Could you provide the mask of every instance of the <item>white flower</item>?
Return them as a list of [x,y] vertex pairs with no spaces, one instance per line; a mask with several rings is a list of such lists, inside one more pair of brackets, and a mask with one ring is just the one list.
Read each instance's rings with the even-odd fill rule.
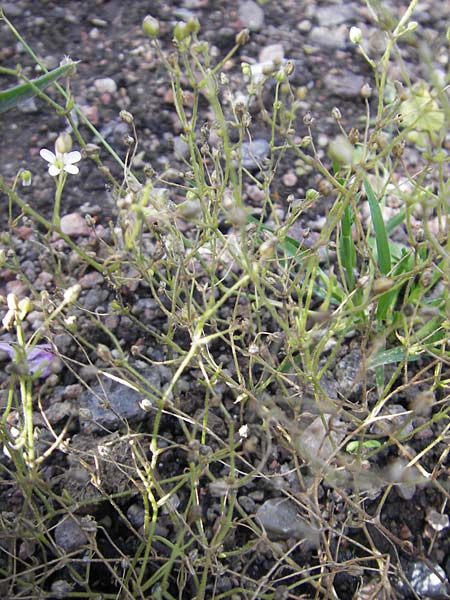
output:
[[60,174],[61,170],[71,174],[79,174],[79,168],[74,164],[81,160],[81,154],[77,151],[62,153],[56,151],[56,154],[46,148],[40,150],[40,156],[49,163],[48,171],[50,175],[54,177]]

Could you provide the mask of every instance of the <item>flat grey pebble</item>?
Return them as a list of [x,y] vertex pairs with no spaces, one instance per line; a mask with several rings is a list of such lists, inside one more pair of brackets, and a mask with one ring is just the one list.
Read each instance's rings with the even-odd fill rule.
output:
[[325,6],[317,7],[314,12],[314,16],[321,27],[329,27],[347,23],[354,17],[354,9],[352,5],[343,3],[338,6],[333,5],[331,6]]
[[264,20],[264,12],[262,8],[257,3],[252,0],[246,0],[243,2],[241,2],[238,8],[238,16],[244,27],[252,31],[258,31],[263,26]]
[[55,527],[54,536],[56,544],[62,548],[67,553],[74,551],[87,543],[88,539],[78,523],[73,519],[69,517],[64,519]]
[[[112,380],[106,379],[100,385],[94,386],[91,391],[84,392],[79,398],[80,414],[80,422],[83,430],[91,432],[106,429],[113,431],[124,425],[124,420],[135,422],[142,421],[146,415],[140,404],[145,397],[133,389]],[[162,374],[166,373],[165,368],[159,369],[155,367],[143,374],[148,382],[158,389],[162,386]]]
[[305,537],[311,541],[317,542],[318,533],[312,528],[310,524],[299,515],[295,504],[289,500],[282,498],[272,498],[264,502],[259,508],[256,514],[256,518],[264,528],[271,539],[288,539],[292,537],[297,539]]
[[113,79],[108,77],[109,78],[99,78],[94,81],[94,85],[96,89],[99,93],[107,93],[114,94],[117,90],[117,84]]
[[340,71],[338,72],[329,73],[324,77],[323,82],[326,88],[331,94],[344,98],[354,98],[360,94],[360,91],[365,82],[365,78],[350,71]]
[[243,167],[249,170],[255,170],[260,168],[262,161],[270,155],[270,145],[265,139],[256,139],[250,142],[244,142],[242,145],[242,163]]

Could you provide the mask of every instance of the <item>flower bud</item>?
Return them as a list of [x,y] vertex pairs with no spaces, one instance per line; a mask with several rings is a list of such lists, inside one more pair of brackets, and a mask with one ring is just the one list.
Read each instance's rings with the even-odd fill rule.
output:
[[250,38],[249,30],[247,29],[243,29],[236,35],[235,40],[236,45],[241,46],[247,44]]
[[81,153],[83,158],[91,158],[98,157],[100,152],[100,147],[97,145],[92,143],[88,143],[82,148]]
[[359,44],[362,40],[362,32],[360,28],[354,26],[350,28],[349,37],[350,41],[355,44]]
[[319,197],[320,193],[316,190],[312,188],[310,188],[306,190],[305,196],[306,200],[310,201],[315,200]]
[[32,303],[29,297],[25,297],[19,301],[18,306],[19,316],[18,314],[19,320],[23,320],[31,309],[32,307]]
[[412,22],[409,22],[407,27],[407,31],[411,31],[409,32],[416,30],[418,26],[418,22],[414,21],[410,21]]
[[70,134],[66,132],[62,132],[57,138],[55,144],[55,148],[56,152],[60,154],[64,154],[70,152],[72,145],[72,140]]
[[372,87],[366,82],[361,88],[360,93],[363,99],[370,98],[370,97],[372,93]]
[[285,73],[287,77],[291,76],[293,73],[295,69],[295,64],[292,60],[288,60],[285,65],[284,68]]
[[314,119],[310,112],[308,112],[304,115],[303,119],[303,123],[307,126],[311,126],[314,121]]
[[189,31],[186,23],[182,21],[178,21],[180,22],[177,22],[173,30],[173,35],[175,39],[179,42],[183,41],[189,34]]
[[72,303],[76,301],[81,291],[81,286],[80,284],[76,284],[68,288],[64,293],[64,302],[67,303]]
[[18,310],[18,300],[17,296],[13,293],[8,293],[7,298],[7,305],[9,310],[13,310],[14,311]]
[[331,115],[334,120],[338,122],[342,119],[342,115],[340,109],[337,107],[333,107],[332,112],[331,110]]
[[20,173],[21,183],[22,181],[22,186],[27,187],[31,185],[32,179],[32,175],[30,171],[28,170],[22,170]]
[[129,111],[125,110],[121,110],[119,114],[120,119],[125,122],[125,123],[130,124],[133,122],[134,118],[132,114]]
[[250,78],[252,74],[251,67],[249,63],[244,62],[242,63],[241,64],[241,68],[243,75]]
[[335,139],[331,141],[328,147],[328,154],[331,159],[339,165],[348,165],[352,164],[353,158],[353,154],[354,148],[346,136],[342,135],[338,135]]
[[159,33],[159,21],[155,18],[147,14],[143,21],[142,26],[144,33],[150,37],[157,37]]
[[188,33],[191,34],[196,34],[199,32],[200,28],[200,23],[197,17],[192,17],[190,18],[189,18],[186,24],[186,28]]

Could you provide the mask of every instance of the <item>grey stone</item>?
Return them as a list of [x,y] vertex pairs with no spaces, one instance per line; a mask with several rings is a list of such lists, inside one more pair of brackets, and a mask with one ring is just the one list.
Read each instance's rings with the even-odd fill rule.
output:
[[381,418],[373,425],[373,433],[385,436],[395,434],[397,436],[404,436],[413,431],[412,411],[409,411],[399,404],[393,404],[389,405],[386,405],[379,416]]
[[242,145],[242,163],[243,167],[249,170],[255,170],[260,168],[261,162],[270,155],[270,145],[265,139],[256,139],[250,142],[244,142]]
[[[410,585],[419,598],[428,598],[435,599],[446,597],[449,591],[449,586],[445,574],[444,569],[438,565],[433,565],[434,569],[441,577],[434,573],[424,562],[418,561],[412,563],[405,569],[405,573]],[[400,582],[399,588],[407,592],[409,588],[405,582]]]
[[114,94],[117,90],[117,85],[115,81],[111,78],[107,77],[108,78],[99,78],[94,81],[94,85],[96,89],[99,93],[107,93]]
[[331,72],[326,75],[325,76],[323,81],[326,88],[331,94],[344,98],[353,98],[359,95],[361,89],[365,82],[365,78],[350,71],[340,71],[338,72]]
[[175,136],[173,141],[174,147],[174,153],[176,158],[181,160],[182,159],[186,159],[189,155],[190,151],[189,144],[179,136]]
[[69,517],[70,518],[65,518],[55,527],[54,534],[55,543],[62,548],[66,553],[72,552],[87,543],[88,538],[79,525],[73,518]]
[[347,43],[347,37],[346,32],[342,29],[335,29],[331,32],[329,28],[319,26],[312,29],[309,35],[309,39],[310,43],[321,48],[340,49],[344,49]]
[[[105,379],[102,384],[93,387],[91,391],[83,393],[80,399],[80,423],[83,430],[98,431],[103,429],[116,430],[123,426],[125,420],[133,422],[139,422],[145,418],[146,412],[141,408],[140,403],[145,398],[142,394],[131,388],[109,379]],[[161,383],[160,371],[156,367],[145,374],[147,380],[156,387],[160,387]]]
[[252,0],[246,0],[240,3],[238,10],[238,15],[244,27],[245,27],[252,31],[258,31],[262,26],[264,22],[264,14],[263,10],[257,3]]
[[300,447],[300,451],[308,461],[320,460],[321,461],[328,461],[333,455],[340,442],[344,439],[347,431],[346,424],[337,417],[329,414],[324,414],[315,418],[312,422],[301,434],[299,442]]
[[19,111],[25,114],[33,114],[39,112],[39,109],[34,98],[30,98],[23,101],[19,103],[17,107]]
[[134,527],[138,529],[144,524],[145,518],[145,510],[141,505],[137,504],[133,504],[129,506],[126,515],[130,522]]
[[294,538],[298,539],[305,538],[312,542],[315,546],[318,542],[318,531],[316,530],[298,514],[296,505],[291,501],[284,498],[273,498],[266,501],[261,505],[256,514],[256,518],[264,528],[270,538],[276,540]]
[[328,27],[342,24],[343,23],[348,23],[354,15],[354,10],[352,5],[348,4],[340,4],[338,7],[333,5],[331,6],[325,6],[317,7],[314,13],[314,15],[319,25],[323,27]]

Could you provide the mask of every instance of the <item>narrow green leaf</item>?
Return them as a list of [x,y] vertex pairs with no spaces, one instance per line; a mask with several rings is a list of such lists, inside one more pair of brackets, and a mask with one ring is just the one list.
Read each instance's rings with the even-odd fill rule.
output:
[[389,244],[386,230],[379,204],[372,188],[367,180],[364,180],[364,185],[369,205],[377,247],[377,257],[379,269],[383,275],[387,275],[391,269],[391,257]]
[[78,63],[72,62],[63,65],[49,72],[42,76],[4,91],[0,92],[0,113],[4,112],[14,107],[20,103],[34,96],[40,91],[44,89],[61,77],[68,74],[74,67]]
[[[379,367],[389,364],[395,364],[401,362],[405,359],[406,353],[405,349],[400,347],[388,349],[389,350],[384,349],[371,356],[368,362],[368,369],[376,369]],[[419,359],[419,355],[410,353],[407,356],[408,362],[416,361]]]

